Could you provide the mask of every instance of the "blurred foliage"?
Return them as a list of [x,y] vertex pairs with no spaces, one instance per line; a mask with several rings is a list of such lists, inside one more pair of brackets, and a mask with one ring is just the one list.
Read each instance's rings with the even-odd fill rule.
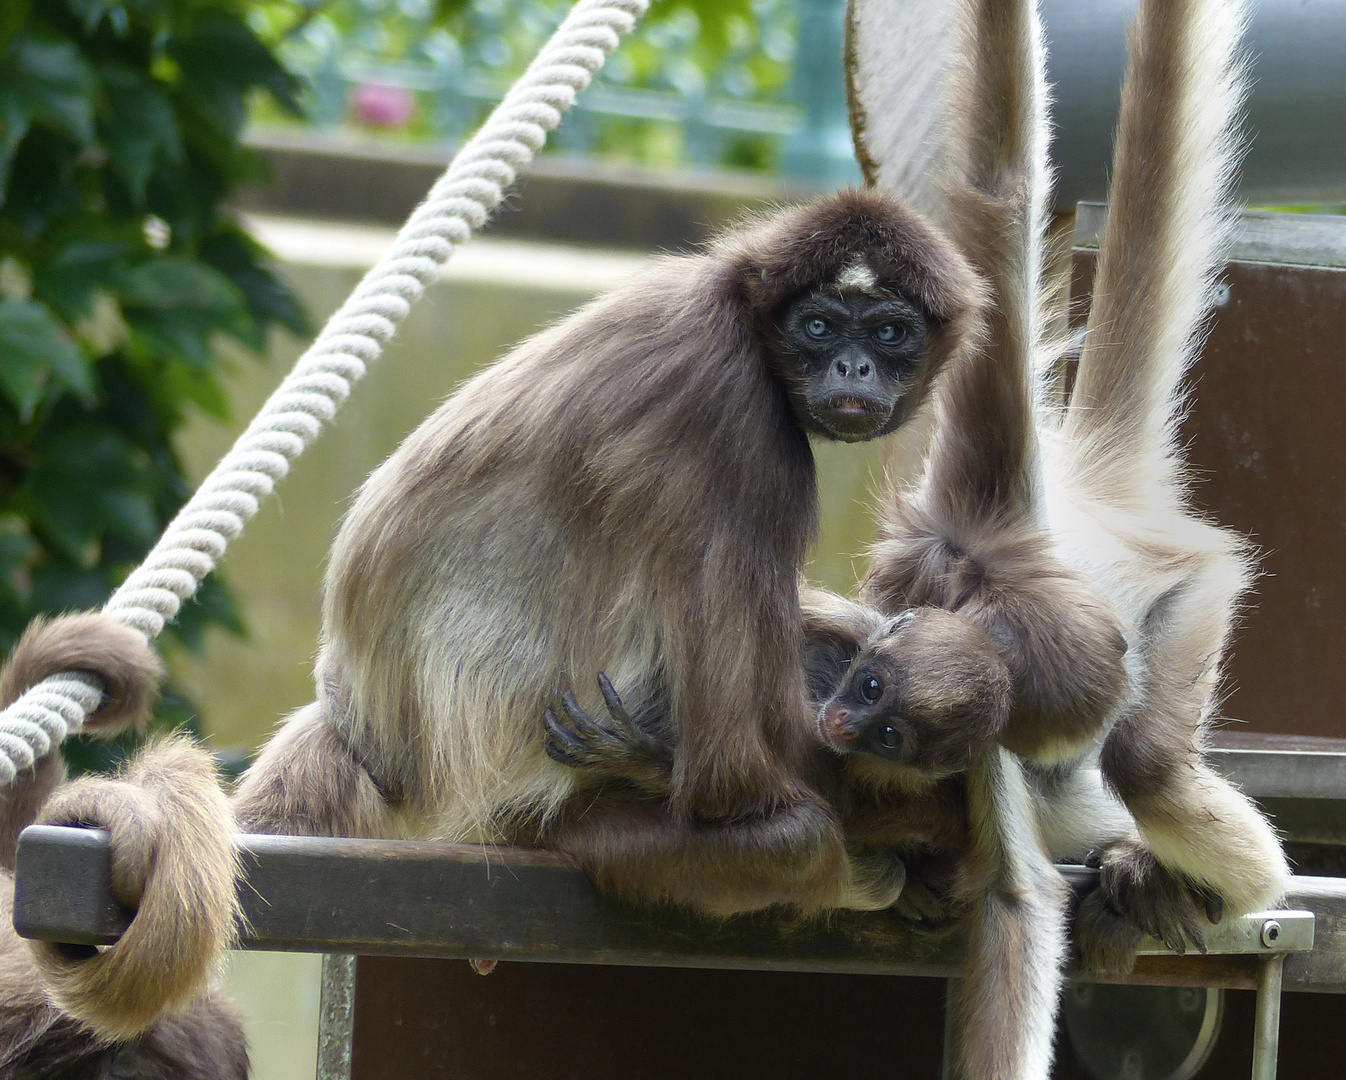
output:
[[[519,75],[569,9],[573,0],[327,0],[308,4],[287,0],[260,0],[251,8],[250,23],[263,39],[275,44],[284,63],[310,84],[310,119],[319,125],[348,124],[411,139],[457,141],[481,121],[500,93]],[[656,0],[649,13],[609,59],[596,82],[611,93],[663,92],[688,103],[709,101],[780,106],[786,103],[793,66],[796,5],[790,0]],[[573,153],[663,167],[709,163],[761,169],[772,167],[779,152],[780,136],[754,129],[748,112],[741,113],[744,131],[715,133],[696,123],[642,116],[638,107],[628,115],[596,116],[578,108],[548,144],[547,152]],[[264,103],[255,115],[264,124],[283,119]]]
[[[298,86],[248,24],[244,0],[4,0],[0,5],[0,647],[6,650],[33,614],[97,606],[137,563],[190,492],[171,441],[192,406],[219,418],[226,415],[217,344],[223,336],[258,351],[272,322],[303,332],[306,320],[285,288],[264,266],[264,252],[222,211],[222,200],[240,183],[258,177],[261,162],[238,142],[251,94],[264,92],[281,107],[296,111]],[[199,648],[206,625],[243,629],[228,593],[213,575],[162,639],[170,647]],[[158,720],[166,725],[188,721],[191,705],[169,687]],[[89,765],[99,753],[90,745],[72,748],[75,763]]]

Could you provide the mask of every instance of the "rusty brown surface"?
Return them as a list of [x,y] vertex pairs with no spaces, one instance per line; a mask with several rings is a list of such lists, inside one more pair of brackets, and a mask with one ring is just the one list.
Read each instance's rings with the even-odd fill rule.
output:
[[[1346,690],[1346,490],[1346,270],[1258,263],[1233,263],[1221,278],[1229,289],[1228,301],[1218,309],[1204,352],[1193,371],[1191,409],[1181,431],[1195,473],[1194,498],[1214,519],[1251,537],[1262,551],[1261,578],[1235,639],[1228,667],[1230,692],[1222,714],[1246,722],[1246,731],[1329,737],[1346,736],[1342,711]],[[1072,293],[1076,321],[1091,284],[1096,252],[1076,251]]]

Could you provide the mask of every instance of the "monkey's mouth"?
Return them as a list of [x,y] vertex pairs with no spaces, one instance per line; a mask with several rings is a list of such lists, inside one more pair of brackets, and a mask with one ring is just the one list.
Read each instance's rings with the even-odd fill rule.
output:
[[862,439],[868,437],[887,422],[892,413],[891,404],[855,395],[832,395],[815,407],[815,414],[820,424],[833,436],[845,440]]

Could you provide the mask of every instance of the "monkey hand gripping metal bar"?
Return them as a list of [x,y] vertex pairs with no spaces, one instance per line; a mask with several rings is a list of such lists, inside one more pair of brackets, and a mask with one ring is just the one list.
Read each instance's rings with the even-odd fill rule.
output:
[[[541,51],[400,230],[390,251],[370,270],[228,452],[170,524],[142,564],[118,588],[103,610],[152,639],[196,591],[296,457],[314,440],[394,334],[398,326],[456,249],[487,222],[520,171],[544,145],[547,136],[647,7],[649,0],[579,0]],[[53,676],[28,691],[0,715],[0,786],[6,785],[82,725],[101,700],[102,688],[92,676],[72,672]]]

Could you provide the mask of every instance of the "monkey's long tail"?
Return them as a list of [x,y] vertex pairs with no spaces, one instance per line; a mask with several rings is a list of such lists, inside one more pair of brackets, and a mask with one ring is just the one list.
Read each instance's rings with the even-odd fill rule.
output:
[[[103,610],[149,638],[157,636],[217,563],[295,458],[314,440],[394,334],[398,326],[456,249],[489,219],[522,168],[544,144],[547,136],[649,4],[649,0],[579,0],[549,41],[400,230],[391,250],[370,270],[237,441],[171,523],[149,555],[112,596]],[[48,678],[0,714],[0,786],[7,785],[82,725],[103,698],[103,687],[89,675],[73,672]]]
[[965,0],[957,6],[956,64],[949,79],[947,192],[952,235],[987,281],[986,336],[979,350],[954,362],[935,396],[937,423],[923,487],[928,498],[947,501],[950,518],[966,515],[974,520],[1037,517],[1041,470],[1036,432],[1035,359],[1045,333],[1040,291],[1050,179],[1048,159],[1049,97],[1045,80],[1045,52],[1036,4],[1030,0],[1007,3]]
[[1037,826],[1033,803],[1018,758],[997,746],[987,753],[968,773],[969,809],[973,840],[963,886],[973,905],[968,952],[956,998],[958,1042],[957,1060],[960,1080],[1047,1080],[1051,1070],[1053,1040],[1066,951],[1066,888],[1045,850]]
[[1130,39],[1131,60],[1124,84],[1106,224],[1079,373],[1062,431],[1087,490],[1100,491],[1141,511],[1147,493],[1178,490],[1183,468],[1174,437],[1183,405],[1182,380],[1200,344],[1202,328],[1212,306],[1215,282],[1232,222],[1230,194],[1242,150],[1236,124],[1248,84],[1248,64],[1240,43],[1247,16],[1245,0],[1162,0],[1142,3]]

